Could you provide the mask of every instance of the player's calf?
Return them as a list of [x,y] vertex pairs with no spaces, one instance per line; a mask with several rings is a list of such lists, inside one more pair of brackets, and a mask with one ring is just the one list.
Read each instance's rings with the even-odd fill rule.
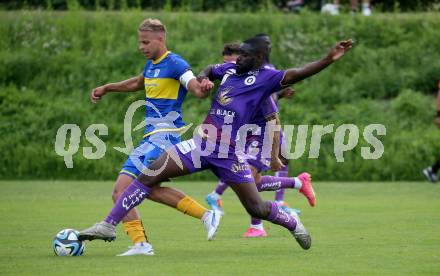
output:
[[246,210],[250,216],[259,219],[264,219],[269,215],[271,206],[271,202],[266,202],[262,200],[254,200],[250,198],[243,201],[242,199],[242,202]]

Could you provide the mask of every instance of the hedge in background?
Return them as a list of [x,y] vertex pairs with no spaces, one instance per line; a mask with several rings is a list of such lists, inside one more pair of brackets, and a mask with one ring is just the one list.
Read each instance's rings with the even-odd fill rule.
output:
[[[20,9],[76,10],[84,9],[89,10],[116,10],[139,9],[177,11],[220,11],[233,12],[256,11],[264,11],[271,12],[285,8],[288,0],[187,0],[167,0],[163,1],[141,0],[24,0],[10,0],[0,4],[1,9],[15,10]],[[372,2],[376,11],[417,11],[436,10],[440,9],[438,0],[374,0]],[[322,4],[331,1],[313,0],[306,0],[304,5],[310,9],[319,10]]]
[[[440,22],[435,14],[377,15],[369,18],[348,16],[332,17],[304,14],[300,16],[257,14],[228,14],[113,12],[1,12],[0,17],[0,132],[2,136],[0,143],[0,175],[2,179],[46,178],[79,179],[114,179],[126,156],[114,150],[112,146],[123,146],[123,122],[125,111],[133,101],[144,98],[143,92],[107,95],[97,106],[89,103],[89,93],[92,88],[107,82],[121,80],[140,73],[145,61],[137,51],[137,26],[145,17],[158,17],[168,26],[168,48],[184,57],[197,72],[206,65],[219,62],[223,42],[238,41],[260,32],[270,33],[273,39],[272,62],[279,68],[300,66],[323,55],[338,40],[351,37],[357,42],[355,48],[339,62],[320,74],[295,86],[297,94],[291,102],[282,100],[280,110],[283,124],[335,124],[335,129],[342,124],[356,124],[361,130],[360,143],[354,150],[344,154],[345,163],[337,163],[334,154],[333,135],[324,136],[318,159],[307,159],[310,142],[309,138],[304,156],[290,163],[292,173],[309,170],[316,179],[335,180],[408,180],[421,179],[420,170],[431,163],[440,151],[440,131],[434,127],[434,94],[440,71],[440,41],[438,37]],[[74,169],[66,169],[62,158],[55,153],[54,145],[57,128],[66,123],[78,124],[83,132],[79,152],[73,157]],[[367,145],[362,138],[363,127],[373,123],[386,125],[387,135],[381,138],[386,150],[380,160],[364,160],[361,156],[361,146]],[[98,160],[88,160],[83,157],[82,148],[91,145],[84,138],[85,129],[93,123],[103,123],[109,127],[108,135],[101,137],[108,147],[105,158]],[[188,96],[183,108],[185,121],[199,124],[209,108],[210,100],[201,100]],[[214,178],[209,172],[193,175],[191,179]],[[138,131],[132,134],[138,143],[142,134]],[[136,114],[136,123],[142,119],[143,112]]]

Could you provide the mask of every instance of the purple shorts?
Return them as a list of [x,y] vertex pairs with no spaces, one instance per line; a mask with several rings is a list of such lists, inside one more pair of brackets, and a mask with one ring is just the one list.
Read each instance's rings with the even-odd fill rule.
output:
[[262,158],[262,147],[261,147],[263,140],[260,136],[254,136],[247,140],[246,147],[246,158],[248,163],[256,169],[258,173],[270,170],[270,158]]
[[[246,145],[246,158],[248,163],[256,169],[258,173],[271,170],[270,165],[270,158],[262,158],[263,144],[264,140],[261,135],[254,135],[256,136],[251,136],[247,138]],[[282,148],[285,147],[286,143],[282,132],[281,131],[280,142],[280,151],[282,151]],[[266,157],[271,154],[265,153]]]
[[237,157],[235,154],[229,154],[228,157],[222,158],[218,157],[218,154],[211,154],[207,156],[200,156],[200,148],[196,144],[193,138],[175,145],[174,147],[185,167],[192,173],[204,170],[209,169],[222,181],[228,184],[253,183],[254,181],[249,165],[245,159]]

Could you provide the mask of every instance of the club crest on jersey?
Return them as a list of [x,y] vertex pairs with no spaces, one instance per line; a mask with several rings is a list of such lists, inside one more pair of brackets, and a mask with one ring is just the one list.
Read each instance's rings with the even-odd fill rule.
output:
[[227,95],[233,88],[233,87],[228,86],[230,87],[226,87],[219,92],[218,101],[220,104],[224,106],[227,105],[232,102],[233,98]]
[[158,77],[160,73],[160,69],[155,69],[154,72],[154,78],[157,78]]
[[247,77],[244,81],[245,85],[249,85],[247,86],[254,84],[256,80],[256,77],[254,76],[251,76]]

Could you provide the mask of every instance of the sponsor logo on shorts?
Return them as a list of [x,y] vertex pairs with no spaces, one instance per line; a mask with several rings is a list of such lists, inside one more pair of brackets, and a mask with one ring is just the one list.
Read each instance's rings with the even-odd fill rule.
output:
[[249,169],[247,163],[242,163],[234,162],[231,167],[231,171],[235,173],[237,173],[241,171],[245,171]]

